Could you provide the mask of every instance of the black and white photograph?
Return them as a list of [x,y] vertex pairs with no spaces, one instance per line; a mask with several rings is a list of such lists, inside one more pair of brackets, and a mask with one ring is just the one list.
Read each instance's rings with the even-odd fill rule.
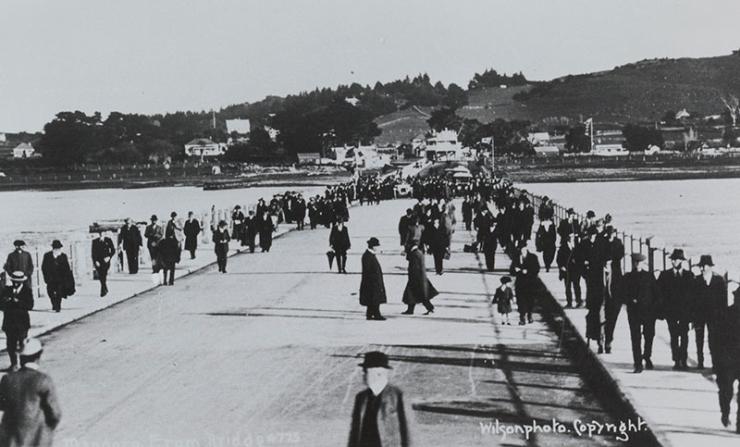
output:
[[126,0],[0,0],[0,339],[0,447],[381,447],[554,446],[719,447],[740,445],[740,8],[738,0]]

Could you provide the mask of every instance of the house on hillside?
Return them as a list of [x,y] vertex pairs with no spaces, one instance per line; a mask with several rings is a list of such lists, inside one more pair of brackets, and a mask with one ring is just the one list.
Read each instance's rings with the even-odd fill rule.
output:
[[593,142],[592,155],[608,156],[623,155],[628,153],[624,148],[624,144],[626,140],[621,129],[606,129],[602,130],[597,130],[593,138]]
[[185,151],[185,155],[191,157],[213,157],[220,156],[226,153],[227,145],[223,143],[217,143],[207,138],[201,138],[192,140],[184,145]]
[[23,142],[14,147],[13,152],[13,158],[18,159],[25,159],[33,157],[39,157],[41,154],[36,153],[34,147],[29,143]]
[[682,151],[687,149],[689,142],[698,140],[693,127],[686,128],[682,126],[675,127],[662,127],[660,130],[664,143],[664,150]]
[[434,133],[431,137],[426,139],[426,146],[424,150],[424,156],[429,160],[458,160],[464,157],[461,143],[458,140],[458,133],[453,130],[446,129],[439,132]]
[[547,132],[533,132],[528,134],[527,140],[534,146],[549,145],[550,141],[550,134]]

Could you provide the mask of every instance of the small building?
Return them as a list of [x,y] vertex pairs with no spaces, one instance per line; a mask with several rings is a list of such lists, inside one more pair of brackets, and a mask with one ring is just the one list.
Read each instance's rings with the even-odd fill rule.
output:
[[621,129],[604,129],[606,130],[597,131],[593,138],[593,143],[592,154],[600,156],[609,156],[624,155],[629,152],[623,147],[626,140]]
[[462,144],[458,140],[458,133],[453,130],[446,129],[432,135],[431,137],[426,139],[426,146],[424,150],[425,157],[430,160],[458,160],[463,158]]
[[536,156],[560,156],[560,151],[557,146],[551,145],[545,146],[542,145],[538,146],[534,146],[533,149]]
[[317,152],[312,152],[310,153],[297,153],[298,165],[314,164],[320,164],[321,158],[321,154]]
[[30,143],[22,142],[16,146],[13,150],[13,158],[20,159],[25,159],[33,157],[37,157],[41,155],[39,154],[35,153],[35,149]]
[[224,155],[227,150],[227,145],[223,143],[217,143],[207,138],[199,138],[186,143],[184,147],[186,156],[193,157],[214,157]]
[[544,146],[548,146],[550,142],[550,136],[548,132],[533,132],[528,134],[528,141],[534,146],[542,145]]

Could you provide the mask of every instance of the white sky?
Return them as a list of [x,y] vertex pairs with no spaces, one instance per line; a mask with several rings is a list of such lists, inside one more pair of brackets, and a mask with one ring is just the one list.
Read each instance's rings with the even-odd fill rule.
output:
[[549,79],[568,74],[602,70],[640,59],[658,57],[697,57],[727,54],[740,47],[740,1],[734,0],[371,0],[55,0],[0,0],[0,131],[39,130],[60,110],[154,113],[181,110],[207,110],[245,101],[256,101],[269,94],[283,95],[341,83],[387,81],[423,72],[444,83],[455,82],[465,87],[473,74],[491,66],[500,72],[522,71],[530,79]]

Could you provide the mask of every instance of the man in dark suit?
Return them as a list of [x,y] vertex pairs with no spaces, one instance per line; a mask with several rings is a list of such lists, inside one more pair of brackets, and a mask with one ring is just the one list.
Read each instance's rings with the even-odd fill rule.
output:
[[43,349],[41,343],[35,339],[26,339],[20,357],[22,366],[19,371],[11,372],[4,376],[0,382],[0,411],[4,412],[0,426],[0,445],[7,446],[23,446],[50,447],[53,443],[53,434],[61,418],[61,412],[54,385],[50,377],[39,370],[39,362]]
[[470,197],[471,196],[467,195],[462,203],[462,216],[466,231],[470,231],[473,217],[473,205]]
[[60,312],[62,300],[74,292],[74,279],[67,256],[61,251],[62,247],[62,243],[58,240],[52,241],[52,250],[44,254],[41,268],[44,280],[47,286],[47,293],[50,299],[52,305],[52,309],[56,312]]
[[[653,338],[654,340],[656,315],[659,308],[659,294],[655,278],[651,272],[647,271],[646,256],[638,253],[633,253],[631,257],[633,270],[624,276],[624,285],[623,289],[624,299],[626,303],[632,348],[634,368],[634,373],[641,373],[643,369],[643,359],[647,370],[654,369],[651,361]],[[644,337],[644,351],[642,347],[642,337]]]
[[718,319],[721,313],[727,309],[727,287],[725,279],[713,272],[713,261],[711,255],[702,255],[698,264],[702,272],[696,279],[693,293],[694,301],[692,308],[692,319],[694,327],[697,351],[697,369],[704,369],[704,350],[705,328],[708,332],[708,340],[710,355],[713,355],[715,336],[714,324]]
[[354,403],[348,447],[375,447],[388,446],[407,447],[411,445],[411,440],[409,422],[401,390],[389,384],[389,367],[387,355],[381,352],[376,351],[365,353],[364,362],[358,366],[363,366],[364,378],[367,389],[357,394]]
[[101,285],[100,297],[104,297],[108,294],[107,281],[107,276],[110,266],[111,260],[116,251],[112,240],[108,237],[103,237],[103,233],[99,232],[97,237],[92,242],[92,257],[93,265]]
[[532,315],[538,283],[538,274],[540,269],[540,265],[537,256],[530,252],[526,244],[520,242],[521,247],[518,256],[515,256],[510,267],[510,274],[515,276],[515,291],[517,302],[518,311],[520,315],[519,325],[533,322]]
[[202,231],[200,223],[194,216],[194,214],[191,210],[188,214],[188,218],[185,223],[183,230],[185,237],[185,249],[190,252],[191,259],[195,259],[195,254],[197,249],[198,241],[198,234]]
[[406,212],[399,220],[398,226],[398,230],[400,238],[400,245],[405,247],[409,231],[409,227],[413,218],[413,210],[409,208]]
[[578,242],[578,238],[580,234],[580,230],[581,226],[575,216],[575,212],[573,208],[569,208],[567,211],[567,217],[565,220],[561,220],[560,224],[558,226],[557,232],[560,237],[560,242],[561,246],[567,240],[569,235],[573,233],[576,237],[576,242]]
[[294,215],[297,225],[297,230],[303,230],[305,225],[305,219],[306,215],[307,207],[305,200],[302,195],[298,195],[297,199],[295,201],[294,210],[293,208]]
[[18,357],[17,353],[23,348],[23,342],[26,338],[30,327],[30,317],[28,311],[33,309],[34,305],[34,301],[32,291],[26,284],[26,275],[21,271],[17,271],[10,274],[11,285],[4,288],[0,301],[4,316],[3,315],[2,329],[6,336],[6,346],[11,364],[9,370],[18,370]]
[[660,313],[666,320],[671,340],[671,350],[674,363],[673,369],[678,370],[687,368],[688,335],[691,311],[691,290],[693,286],[693,275],[687,270],[682,268],[682,264],[685,259],[683,249],[674,249],[670,257],[672,267],[661,272],[658,279],[662,308]]
[[[716,349],[713,355],[713,364],[717,377],[718,390],[722,424],[727,428],[730,424],[729,415],[733,392],[734,383],[740,379],[740,286],[733,292],[734,298],[733,305],[728,307],[720,316],[716,324],[717,338]],[[736,433],[740,433],[740,410],[736,417]],[[740,402],[740,387],[738,393],[738,402]]]
[[33,261],[31,255],[25,249],[26,245],[23,240],[16,240],[14,243],[14,251],[9,254],[4,265],[4,271],[8,276],[17,271],[23,271],[27,279],[26,284],[30,290],[32,287],[31,279],[34,268]]
[[604,330],[605,344],[604,350],[607,354],[611,353],[611,348],[617,321],[623,305],[622,297],[619,288],[621,284],[623,276],[622,267],[622,262],[625,253],[623,243],[617,236],[617,230],[611,226],[607,226],[605,230],[605,236],[607,243],[607,259],[604,270],[605,274],[604,287],[604,302],[605,324]]
[[350,239],[347,228],[342,220],[338,220],[330,231],[329,244],[335,254],[337,263],[338,273],[342,273],[346,274],[346,268],[347,252],[351,247]]
[[367,307],[366,316],[366,320],[385,320],[380,311],[380,305],[387,302],[386,292],[383,279],[383,273],[374,250],[380,244],[377,238],[371,237],[367,242],[368,247],[362,257],[362,276],[359,295],[360,304]]
[[249,210],[246,218],[245,219],[245,230],[244,232],[246,244],[250,248],[250,253],[254,253],[256,244],[255,242],[258,231],[258,224],[256,216],[254,210]]
[[126,253],[129,273],[134,274],[138,273],[139,251],[142,245],[142,239],[141,234],[137,226],[133,224],[131,218],[126,218],[124,225],[120,230],[118,236],[118,247],[123,249]]
[[158,223],[158,219],[156,215],[151,215],[151,222],[145,229],[145,237],[147,240],[147,246],[152,264],[152,273],[158,273],[158,268],[156,264],[157,256],[156,249],[157,251],[157,246],[164,236],[162,228]]
[[226,270],[228,256],[230,237],[228,230],[226,221],[222,220],[218,223],[218,227],[213,230],[212,240],[214,243],[214,249],[217,259],[218,268],[220,273],[227,273]]
[[556,261],[559,269],[559,279],[564,281],[566,300],[566,307],[570,309],[573,305],[573,294],[575,293],[576,306],[579,307],[583,304],[581,293],[581,277],[584,258],[576,243],[576,233],[567,233],[567,236],[563,243],[558,250]]
[[427,277],[424,259],[424,253],[421,251],[416,243],[412,242],[407,255],[408,265],[408,280],[403,295],[402,302],[407,304],[407,310],[401,313],[407,315],[413,315],[416,304],[421,303],[427,309],[426,316],[434,312],[434,306],[429,301],[439,293],[433,286]]

